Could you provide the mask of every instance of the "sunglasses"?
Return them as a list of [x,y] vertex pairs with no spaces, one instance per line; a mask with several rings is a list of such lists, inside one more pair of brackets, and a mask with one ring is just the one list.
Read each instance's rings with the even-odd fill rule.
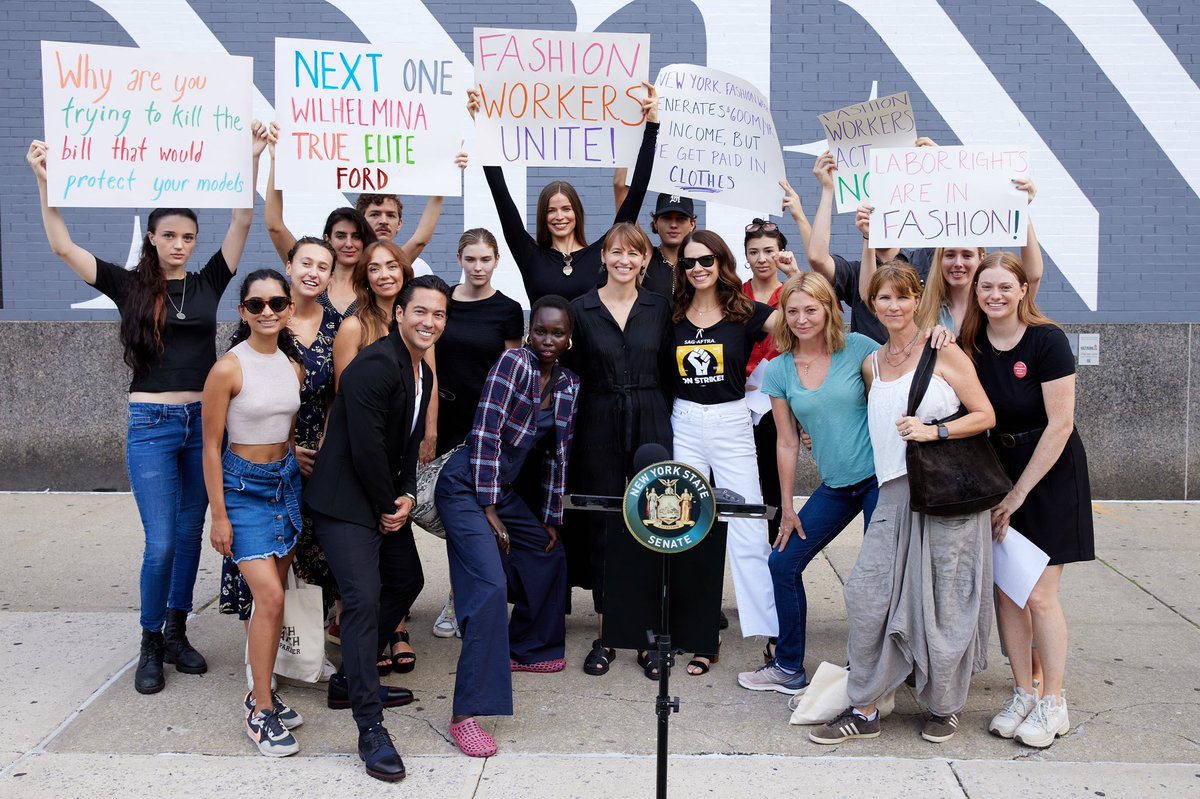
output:
[[712,268],[716,261],[716,257],[713,253],[694,258],[684,257],[680,257],[678,261],[679,267],[684,271],[689,271],[698,266],[705,268]]
[[253,315],[262,314],[268,305],[272,311],[276,313],[282,313],[292,304],[292,300],[284,296],[275,296],[268,300],[264,300],[260,298],[248,298],[241,303],[242,307],[249,313]]
[[770,233],[778,231],[778,224],[771,222],[755,221],[745,226],[745,232],[749,233],[766,232]]

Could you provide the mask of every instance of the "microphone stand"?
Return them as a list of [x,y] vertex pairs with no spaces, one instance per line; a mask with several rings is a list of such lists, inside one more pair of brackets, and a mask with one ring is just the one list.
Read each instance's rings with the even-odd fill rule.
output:
[[647,635],[649,643],[658,651],[659,689],[655,707],[655,712],[658,720],[657,731],[657,768],[656,791],[657,799],[666,799],[667,793],[669,719],[672,712],[679,712],[680,702],[679,697],[671,697],[669,691],[669,680],[670,670],[674,663],[674,653],[669,632],[669,604],[670,560],[665,553],[662,557],[662,589],[660,626],[663,631],[659,636],[648,630]]

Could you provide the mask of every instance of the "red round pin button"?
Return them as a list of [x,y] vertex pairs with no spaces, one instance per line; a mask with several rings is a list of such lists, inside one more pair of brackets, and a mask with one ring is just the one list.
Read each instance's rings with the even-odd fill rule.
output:
[[1017,361],[1013,366],[1013,374],[1019,379],[1024,378],[1028,373],[1028,369],[1026,365],[1023,361]]

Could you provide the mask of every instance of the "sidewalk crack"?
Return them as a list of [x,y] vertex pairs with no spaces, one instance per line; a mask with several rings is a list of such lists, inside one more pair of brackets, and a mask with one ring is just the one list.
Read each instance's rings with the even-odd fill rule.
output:
[[1135,579],[1127,575],[1111,563],[1099,557],[1096,560],[1140,590],[1164,607],[1192,626],[1200,630],[1200,623],[1191,619],[1175,607],[1145,587]]

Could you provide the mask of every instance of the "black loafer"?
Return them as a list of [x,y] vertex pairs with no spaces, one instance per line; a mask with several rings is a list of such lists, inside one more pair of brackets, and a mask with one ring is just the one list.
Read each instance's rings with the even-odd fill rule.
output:
[[[348,689],[347,679],[343,673],[339,672],[330,677],[327,698],[327,706],[332,709],[349,709],[351,705]],[[411,704],[414,700],[414,694],[408,689],[400,687],[385,686],[381,685],[379,689],[380,700],[385,708],[393,708]]]
[[360,759],[363,760],[367,774],[372,777],[383,781],[392,782],[404,779],[406,775],[404,764],[392,742],[392,738],[384,726],[380,722],[360,732],[358,747]]

